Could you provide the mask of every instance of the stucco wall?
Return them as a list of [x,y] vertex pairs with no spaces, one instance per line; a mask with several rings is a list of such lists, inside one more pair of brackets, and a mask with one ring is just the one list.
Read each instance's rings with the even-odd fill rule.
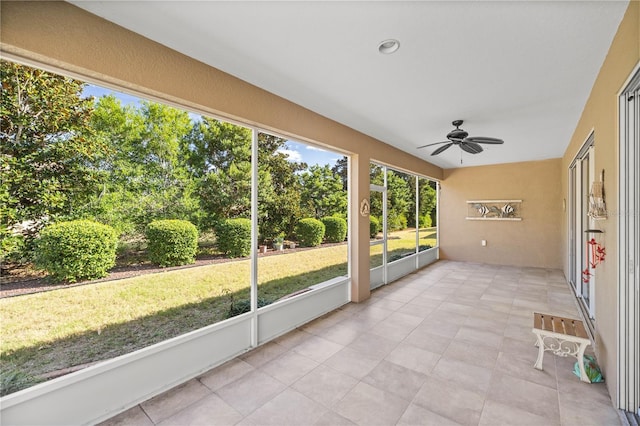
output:
[[[560,159],[543,161],[526,162],[445,170],[440,197],[440,258],[470,262],[551,268],[562,268],[561,232],[562,204],[560,181]],[[522,199],[522,221],[479,221],[467,220],[467,200],[495,200]],[[481,246],[481,240],[487,240],[486,247]]]
[[[605,190],[607,206],[610,213],[609,219],[598,222],[598,227],[605,232],[601,237],[607,253],[606,261],[597,268],[595,299],[596,303],[596,352],[599,364],[603,369],[610,394],[615,401],[617,397],[617,322],[618,314],[617,291],[618,255],[617,251],[618,185],[618,97],[627,79],[640,60],[640,1],[631,1],[596,80],[569,145],[562,159],[562,197],[567,198],[568,182],[568,168],[580,148],[592,131],[594,132],[595,160],[596,175],[605,170]],[[561,231],[564,257],[563,262],[566,276],[567,262],[567,218],[565,214]]]

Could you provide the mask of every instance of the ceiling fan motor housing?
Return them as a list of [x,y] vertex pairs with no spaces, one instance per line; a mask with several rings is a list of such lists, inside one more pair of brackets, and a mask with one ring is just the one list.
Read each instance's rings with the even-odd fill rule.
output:
[[468,136],[468,132],[465,131],[461,129],[455,129],[447,134],[447,138],[451,140],[462,140]]

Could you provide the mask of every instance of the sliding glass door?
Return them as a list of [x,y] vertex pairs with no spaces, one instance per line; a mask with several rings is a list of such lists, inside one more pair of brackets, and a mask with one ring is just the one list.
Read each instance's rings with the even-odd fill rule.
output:
[[570,167],[569,172],[569,239],[570,243],[569,252],[569,279],[585,313],[591,320],[595,319],[595,298],[593,297],[596,277],[595,269],[589,267],[589,250],[588,241],[593,238],[594,220],[588,215],[589,209],[589,197],[590,189],[595,179],[595,172],[593,135],[591,135]]
[[618,249],[618,304],[619,308],[618,331],[618,407],[622,409],[640,414],[640,221],[638,214],[640,207],[640,69],[636,70],[628,85],[619,98],[620,129],[619,162],[620,172],[619,176],[618,233],[619,244]]

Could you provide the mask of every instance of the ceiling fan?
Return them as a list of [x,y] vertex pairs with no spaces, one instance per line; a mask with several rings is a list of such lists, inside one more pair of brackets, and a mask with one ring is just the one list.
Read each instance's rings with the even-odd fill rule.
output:
[[472,154],[477,154],[483,151],[483,148],[478,144],[502,144],[505,142],[500,139],[488,137],[468,137],[468,132],[467,132],[459,127],[463,124],[463,120],[456,120],[451,123],[457,128],[447,134],[447,141],[433,143],[417,147],[419,149],[440,144],[447,144],[438,148],[431,153],[431,155],[438,155],[453,145],[458,145],[463,150]]

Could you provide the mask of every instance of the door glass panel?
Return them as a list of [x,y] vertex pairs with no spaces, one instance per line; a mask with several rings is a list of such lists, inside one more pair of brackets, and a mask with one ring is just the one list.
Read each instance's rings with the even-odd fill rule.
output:
[[371,206],[369,219],[370,223],[370,238],[373,240],[380,240],[383,238],[382,227],[383,223],[382,216],[383,194],[384,193],[376,191],[370,190],[370,204]]
[[568,199],[569,201],[566,206],[568,210],[569,226],[569,255],[568,259],[569,269],[569,281],[575,292],[577,283],[576,278],[576,273],[574,265],[576,264],[576,253],[575,220],[575,215],[572,201],[575,193],[575,172],[576,174],[575,166],[570,168],[569,175],[569,184]]
[[575,288],[576,296],[584,309],[591,318],[595,318],[595,300],[591,297],[595,283],[596,270],[590,266],[590,257],[591,247],[588,243],[595,234],[586,231],[597,227],[595,221],[589,217],[589,195],[591,186],[594,181],[595,172],[593,138],[593,134],[579,153],[574,163],[569,168],[569,198],[568,213],[570,234],[569,239],[570,243],[569,258],[569,280]]
[[[582,227],[581,238],[583,243],[582,246],[582,271],[588,270],[594,272],[589,268],[587,242],[590,238],[590,234],[583,232],[589,229],[588,204],[589,198],[589,187],[590,183],[589,174],[589,162],[590,160],[588,152],[581,162],[581,186],[580,190],[581,196],[581,217]],[[582,285],[582,289],[581,294],[587,306],[589,306],[590,289],[589,280],[586,283],[583,278]]]
[[370,207],[369,224],[370,246],[370,269],[372,270],[382,266],[382,270],[377,270],[371,277],[371,285],[375,287],[386,283],[386,252],[385,213],[386,189],[385,168],[372,162],[370,165]]
[[383,265],[383,245],[381,244],[370,245],[370,269],[373,269]]

